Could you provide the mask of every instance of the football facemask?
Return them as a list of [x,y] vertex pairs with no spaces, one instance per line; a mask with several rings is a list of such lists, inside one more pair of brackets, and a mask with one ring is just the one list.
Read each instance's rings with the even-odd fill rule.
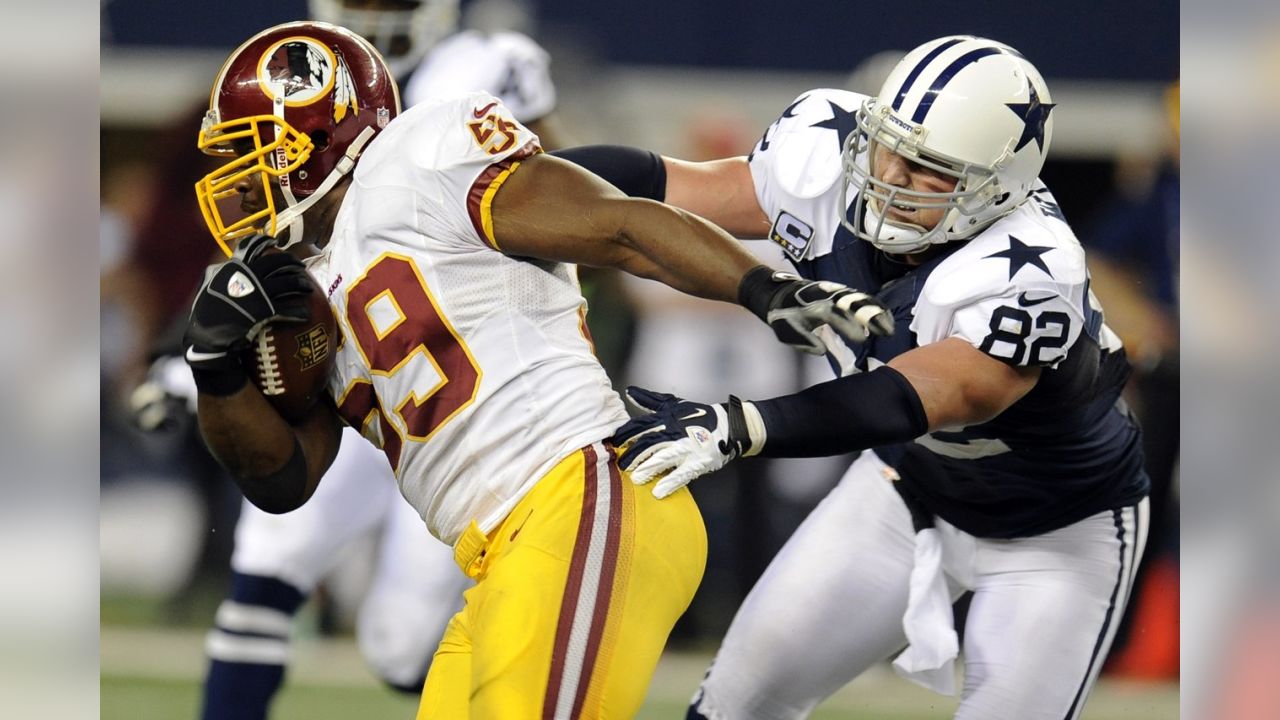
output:
[[[198,137],[198,147],[206,154],[231,157],[229,161],[200,180],[196,186],[197,199],[207,226],[222,250],[229,256],[240,239],[256,233],[277,237],[283,229],[274,188],[283,183],[287,186],[289,175],[307,162],[315,145],[311,138],[288,125],[284,120],[266,114],[217,123],[215,111],[209,111]],[[236,186],[246,181],[258,183],[266,207],[246,215],[240,209],[241,193]],[[272,139],[265,140],[263,129],[268,129]]]

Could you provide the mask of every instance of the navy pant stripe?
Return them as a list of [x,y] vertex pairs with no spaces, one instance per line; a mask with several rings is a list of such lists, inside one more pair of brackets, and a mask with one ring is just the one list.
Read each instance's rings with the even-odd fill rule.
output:
[[[1120,543],[1119,554],[1119,565],[1116,582],[1111,595],[1108,609],[1105,614],[1102,626],[1098,634],[1090,660],[1072,703],[1065,716],[1066,720],[1071,720],[1080,706],[1092,672],[1109,631],[1115,612],[1122,587],[1126,585],[1130,569],[1126,567],[1127,563],[1126,552],[1128,543],[1125,536],[1124,515],[1128,508],[1121,510],[1114,510],[1113,515],[1117,531],[1116,536]],[[1136,528],[1137,511],[1134,507],[1135,523]],[[1137,541],[1135,537],[1134,544],[1136,548]]]
[[1142,535],[1140,506],[1134,506],[1134,539],[1131,554],[1129,579],[1126,593],[1130,595],[1134,592],[1138,566],[1140,562],[1141,558],[1140,554],[1142,549],[1139,545]]

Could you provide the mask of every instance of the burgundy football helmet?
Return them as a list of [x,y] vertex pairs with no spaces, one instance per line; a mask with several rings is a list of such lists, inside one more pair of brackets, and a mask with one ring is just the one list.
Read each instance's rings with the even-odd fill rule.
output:
[[[302,239],[302,214],[351,170],[364,146],[400,112],[399,90],[382,57],[366,40],[346,29],[318,21],[285,23],[261,32],[236,49],[223,66],[213,86],[209,106],[198,137],[198,147],[207,154],[229,158],[226,163],[197,183],[196,191],[201,210],[213,235],[228,256],[238,240],[258,231],[279,239],[284,247]],[[237,184],[258,173],[267,207],[240,218]],[[285,201],[282,208],[271,190],[274,183]]]

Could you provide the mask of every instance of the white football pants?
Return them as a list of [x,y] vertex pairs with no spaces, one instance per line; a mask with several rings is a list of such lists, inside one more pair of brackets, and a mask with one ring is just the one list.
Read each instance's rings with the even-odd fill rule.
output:
[[278,578],[308,594],[333,567],[343,547],[379,526],[378,559],[371,586],[361,605],[357,620],[357,644],[374,671],[384,680],[402,686],[419,682],[449,620],[462,606],[462,592],[474,583],[457,568],[452,549],[429,534],[420,516],[402,496],[385,456],[351,428],[345,428],[338,456],[307,503],[293,513],[270,515],[245,502],[237,525],[232,567],[236,572]]
[[[822,701],[865,670],[902,650],[907,644],[903,628],[915,539],[910,514],[888,477],[892,474],[873,452],[866,452],[852,465],[835,489],[820,503],[778,554],[741,606],[693,703],[703,716],[715,720],[804,718]],[[1101,513],[1041,536],[1012,540],[981,540],[937,519],[943,547],[942,566],[954,600],[966,590],[974,591],[962,640],[965,678],[957,718],[991,720],[1068,719],[1078,717],[1105,659],[1125,605],[1147,536],[1147,500],[1135,506]]]

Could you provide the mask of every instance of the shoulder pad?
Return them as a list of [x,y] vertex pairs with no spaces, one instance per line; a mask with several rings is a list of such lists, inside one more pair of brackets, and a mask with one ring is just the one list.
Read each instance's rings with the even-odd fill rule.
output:
[[802,94],[785,108],[778,119],[766,130],[748,159],[758,203],[772,224],[769,238],[781,246],[791,260],[796,262],[830,252],[839,226],[842,167],[840,158],[843,140],[853,128],[854,114],[865,96],[837,89],[815,89]]
[[841,175],[840,152],[844,139],[853,127],[853,117],[865,96],[837,89],[814,89],[797,97],[766,130],[750,155],[753,172],[767,171],[779,190],[793,197],[808,198],[822,194],[836,184]]
[[412,107],[396,118],[370,146],[356,167],[356,178],[364,182],[373,182],[374,175],[386,173],[412,186],[413,181],[399,176],[411,169],[436,171],[471,165],[483,167],[525,151],[531,143],[536,147],[536,137],[515,119],[511,112],[497,97],[485,92],[472,92],[445,98],[437,98]]
[[1014,364],[1056,365],[1079,335],[1089,317],[1087,276],[1083,251],[1065,223],[1047,224],[1039,210],[1024,203],[1017,211],[999,221],[941,262],[926,280],[915,307],[911,328],[923,345],[954,336],[963,337],[982,350]]

